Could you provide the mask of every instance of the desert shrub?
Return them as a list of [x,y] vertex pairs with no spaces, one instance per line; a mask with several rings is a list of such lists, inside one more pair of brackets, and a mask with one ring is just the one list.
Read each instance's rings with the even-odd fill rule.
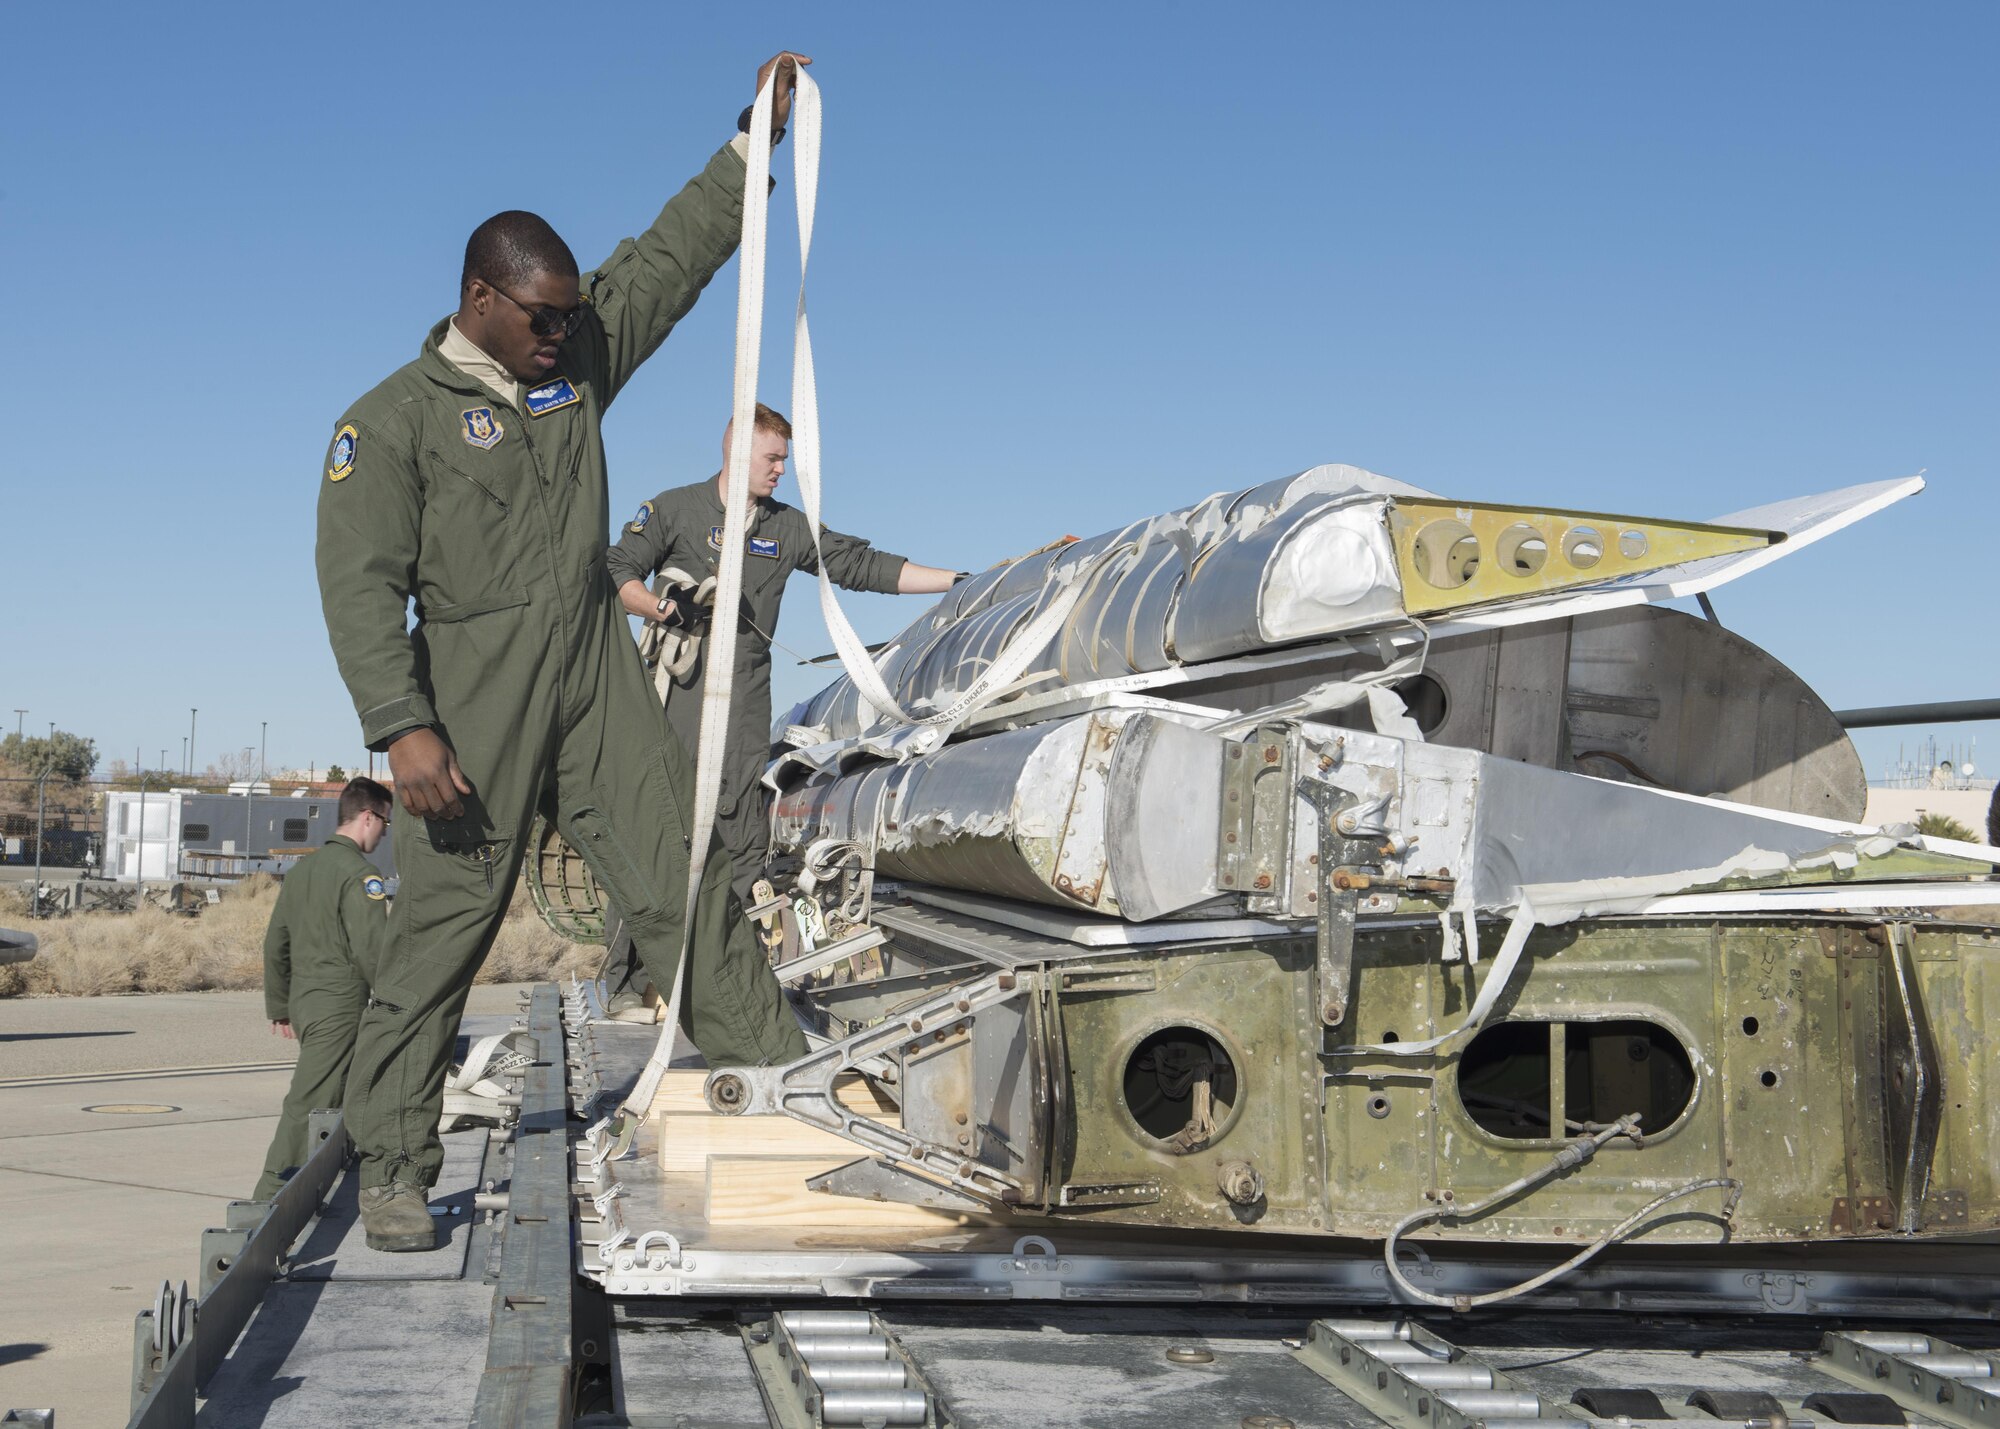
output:
[[[87,913],[33,924],[41,948],[33,962],[0,968],[0,998],[43,995],[86,996],[125,993],[256,989],[262,986],[262,941],[281,884],[269,875],[258,874],[223,889],[220,900],[192,918],[168,913],[148,903],[127,914]],[[591,974],[602,950],[573,944],[548,928],[534,910],[523,885],[517,887],[494,946],[478,976],[481,982],[535,981]],[[24,927],[27,898],[24,889],[0,889],[0,909]]]

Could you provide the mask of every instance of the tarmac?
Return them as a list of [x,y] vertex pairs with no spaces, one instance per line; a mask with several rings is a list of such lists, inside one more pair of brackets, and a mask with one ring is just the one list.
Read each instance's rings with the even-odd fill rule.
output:
[[[62,1429],[114,1429],[128,1421],[134,1316],[151,1303],[163,1280],[195,1282],[199,1232],[222,1222],[225,1202],[247,1196],[259,1174],[296,1048],[270,1032],[259,991],[0,1001],[0,1301],[0,1409],[54,1407]],[[512,1012],[523,985],[475,987],[467,1014]]]

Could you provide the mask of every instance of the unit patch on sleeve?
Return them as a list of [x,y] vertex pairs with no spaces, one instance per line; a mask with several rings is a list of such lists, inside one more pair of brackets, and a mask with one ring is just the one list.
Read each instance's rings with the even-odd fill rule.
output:
[[627,523],[626,530],[632,534],[641,534],[646,528],[654,513],[654,504],[650,501],[642,502],[634,518]]
[[751,537],[748,541],[748,553],[754,556],[776,559],[780,556],[780,543],[775,539]]
[[528,390],[523,399],[524,405],[530,416],[536,417],[580,402],[580,395],[567,378],[559,378],[554,381]]
[[329,453],[327,471],[328,481],[337,482],[344,480],[354,469],[358,439],[356,428],[351,425],[344,425],[338,430]]
[[469,444],[482,449],[491,449],[505,436],[505,427],[495,419],[492,408],[483,406],[462,412],[461,416],[464,427],[463,435]]
[[370,875],[363,880],[363,889],[367,897],[374,901],[383,901],[387,897],[385,881],[380,875]]

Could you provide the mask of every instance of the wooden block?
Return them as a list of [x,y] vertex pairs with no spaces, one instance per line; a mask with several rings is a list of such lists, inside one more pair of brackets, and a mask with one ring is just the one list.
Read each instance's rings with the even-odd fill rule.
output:
[[853,1154],[830,1156],[711,1156],[708,1161],[707,1217],[711,1225],[791,1227],[848,1227],[946,1229],[994,1223],[988,1218],[931,1210],[901,1203],[832,1196],[808,1189],[805,1181],[857,1158],[861,1148],[851,1148]]
[[727,1117],[711,1114],[662,1115],[651,1120],[658,1139],[659,1163],[663,1172],[705,1174],[709,1156],[837,1156],[850,1160],[867,1154],[865,1149],[839,1136],[788,1117]]
[[[664,1074],[649,1110],[649,1116],[665,1115],[712,1114],[702,1093],[709,1072],[701,1070],[670,1070]],[[899,1119],[899,1109],[859,1076],[851,1076],[836,1084],[836,1096],[845,1107],[866,1115],[892,1120]]]

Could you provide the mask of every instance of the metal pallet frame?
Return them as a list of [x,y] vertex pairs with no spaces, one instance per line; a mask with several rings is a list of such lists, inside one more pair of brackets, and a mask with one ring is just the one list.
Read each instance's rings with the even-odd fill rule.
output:
[[199,1299],[188,1298],[184,1281],[176,1294],[164,1287],[156,1306],[140,1312],[136,1320],[131,1429],[192,1429],[196,1421],[196,1398],[228,1354],[279,1272],[281,1261],[315,1214],[336,1180],[350,1143],[338,1112],[314,1112],[308,1133],[317,1144],[310,1157],[270,1202],[232,1202],[228,1226],[203,1232]]
[[567,1426],[572,1422],[574,1381],[573,1323],[577,1308],[569,1167],[569,1097],[562,999],[551,983],[535,988],[526,1014],[534,1061],[522,1071],[521,1117],[514,1133],[511,1176],[504,1207],[495,1212],[505,1222],[486,1363],[477,1393],[473,1423],[479,1429],[506,1429],[510,1426]]

